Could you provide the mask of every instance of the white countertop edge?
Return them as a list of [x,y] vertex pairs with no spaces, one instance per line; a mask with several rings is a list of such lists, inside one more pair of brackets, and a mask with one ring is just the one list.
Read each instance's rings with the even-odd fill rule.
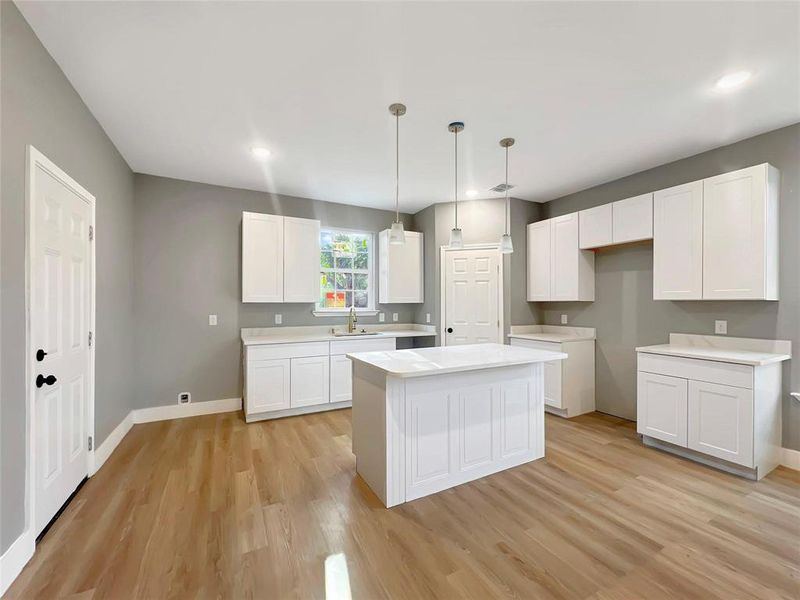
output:
[[680,357],[685,358],[747,365],[752,366],[762,366],[781,362],[791,359],[791,355],[758,352],[743,350],[689,347],[665,344],[640,347],[635,348],[637,353],[654,354]]
[[[248,328],[242,329],[240,338],[244,346],[319,342],[358,339],[402,338],[409,337],[432,337],[437,335],[435,326],[414,324],[388,324],[383,326],[371,325],[363,326],[368,331],[377,331],[378,335],[354,336],[336,336],[330,333],[330,327],[321,328],[317,326],[300,326],[283,328],[279,327],[269,328]],[[250,333],[256,331],[260,333]]]
[[523,339],[538,341],[557,343],[565,343],[581,341],[593,340],[597,339],[595,335],[575,335],[551,333],[512,333],[507,335],[508,338]]

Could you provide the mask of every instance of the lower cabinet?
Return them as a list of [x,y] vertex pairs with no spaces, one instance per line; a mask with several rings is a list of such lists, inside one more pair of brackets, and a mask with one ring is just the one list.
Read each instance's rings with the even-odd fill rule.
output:
[[331,402],[337,402],[352,401],[352,367],[350,359],[345,355],[332,355],[330,358],[330,390]]
[[682,446],[687,446],[687,411],[688,383],[686,379],[644,372],[639,372],[637,386],[637,432],[650,437]]
[[247,367],[246,381],[247,413],[255,413],[288,409],[290,405],[290,359],[285,359],[249,360]]
[[753,467],[753,390],[724,385],[695,381],[688,381],[688,447],[692,449],[718,458],[749,467]]
[[291,390],[290,394],[291,400],[290,404],[292,408],[328,403],[329,399],[329,355],[297,358],[291,358]]

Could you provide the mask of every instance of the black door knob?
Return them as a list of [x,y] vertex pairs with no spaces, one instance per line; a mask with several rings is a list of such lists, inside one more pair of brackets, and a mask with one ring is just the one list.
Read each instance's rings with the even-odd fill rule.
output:
[[36,353],[36,361],[41,362],[48,353],[46,352],[42,349],[38,349]]
[[36,379],[36,388],[40,388],[44,385],[53,385],[57,380],[54,375],[50,375],[45,377],[39,374]]
[[447,329],[447,333],[453,333],[453,329],[452,327],[448,327]]

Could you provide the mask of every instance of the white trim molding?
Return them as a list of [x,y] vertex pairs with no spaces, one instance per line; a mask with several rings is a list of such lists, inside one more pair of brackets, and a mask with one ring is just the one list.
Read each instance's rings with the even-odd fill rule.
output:
[[30,528],[25,531],[17,538],[0,558],[0,597],[4,594],[22,571],[24,567],[33,556],[35,548],[35,540]]
[[138,424],[196,416],[237,411],[242,409],[242,398],[238,397],[177,405],[179,404],[137,409],[132,412],[133,423]]
[[784,447],[782,450],[781,461],[781,465],[791,469],[800,471],[800,451]]
[[100,469],[132,427],[134,423],[133,418],[133,411],[131,411],[96,449],[90,453],[89,462],[89,476],[93,475]]

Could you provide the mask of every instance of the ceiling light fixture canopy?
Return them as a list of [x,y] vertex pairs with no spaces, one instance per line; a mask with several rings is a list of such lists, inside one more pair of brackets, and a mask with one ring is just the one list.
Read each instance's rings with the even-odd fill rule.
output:
[[448,125],[448,130],[454,134],[455,179],[454,192],[454,226],[450,233],[449,243],[449,247],[455,249],[459,249],[463,248],[463,240],[462,231],[458,226],[458,142],[457,137],[459,132],[463,131],[464,127],[464,122],[453,122]]
[[724,91],[731,91],[741,86],[749,80],[752,76],[751,72],[745,70],[741,70],[724,75],[717,80],[715,86],[717,90]]
[[401,245],[405,243],[405,234],[403,224],[400,220],[399,215],[399,117],[404,115],[407,109],[405,105],[401,103],[394,103],[389,106],[389,111],[395,117],[396,125],[396,184],[395,188],[396,204],[396,211],[395,219],[391,226],[389,239],[389,243],[393,245]]
[[508,150],[516,141],[512,138],[502,138],[499,143],[505,150],[505,231],[500,240],[500,252],[503,254],[509,254],[513,253],[513,243],[510,231],[510,201],[508,192],[509,188],[508,181]]

